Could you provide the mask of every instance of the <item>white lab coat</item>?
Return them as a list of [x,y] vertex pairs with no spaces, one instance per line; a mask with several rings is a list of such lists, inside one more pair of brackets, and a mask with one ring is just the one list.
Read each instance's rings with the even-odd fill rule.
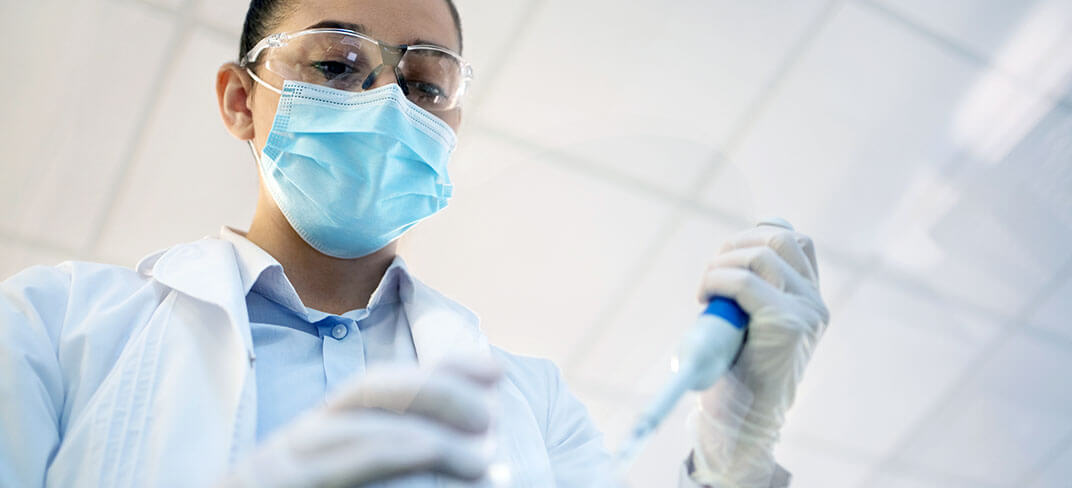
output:
[[[208,238],[149,255],[134,269],[80,262],[28,269],[3,283],[0,311],[0,486],[190,487],[210,485],[254,447],[256,422],[255,361],[242,281],[231,242]],[[491,352],[505,364],[506,374],[499,391],[504,416],[499,427],[501,448],[517,471],[511,484],[521,487],[594,487],[610,459],[584,406],[568,391],[557,368],[550,361],[513,355],[492,347]],[[428,364],[456,351],[489,349],[474,313],[416,281],[414,301],[405,305],[419,362]],[[419,486],[440,486],[443,481],[430,476]],[[683,474],[680,486],[698,486]]]

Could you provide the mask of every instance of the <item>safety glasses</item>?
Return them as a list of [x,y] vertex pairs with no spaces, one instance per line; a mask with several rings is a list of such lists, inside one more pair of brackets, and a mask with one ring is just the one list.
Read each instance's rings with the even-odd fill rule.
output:
[[282,89],[258,77],[253,68],[261,67],[285,80],[299,81],[342,90],[358,92],[368,90],[384,72],[391,72],[409,100],[429,111],[443,111],[458,108],[472,78],[472,68],[462,57],[447,49],[432,45],[390,45],[352,30],[332,28],[315,28],[292,33],[278,33],[268,36],[256,44],[241,60],[241,65],[259,82],[278,92]]

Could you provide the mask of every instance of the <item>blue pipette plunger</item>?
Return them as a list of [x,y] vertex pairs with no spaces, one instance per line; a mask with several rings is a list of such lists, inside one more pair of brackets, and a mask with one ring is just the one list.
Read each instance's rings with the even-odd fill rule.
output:
[[679,400],[688,390],[702,390],[711,387],[730,368],[737,357],[743,344],[749,318],[735,301],[721,297],[715,297],[709,301],[708,305],[692,327],[683,337],[678,352],[677,361],[678,367],[671,378],[642,413],[629,437],[616,456],[620,471],[626,469],[641,449],[644,442],[668,415]]

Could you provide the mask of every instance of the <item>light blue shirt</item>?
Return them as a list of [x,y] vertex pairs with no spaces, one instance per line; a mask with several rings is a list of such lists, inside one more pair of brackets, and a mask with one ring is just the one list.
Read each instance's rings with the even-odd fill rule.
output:
[[234,244],[241,274],[252,279],[253,285],[246,299],[254,349],[257,392],[257,439],[263,439],[308,409],[322,404],[329,393],[355,375],[361,376],[370,365],[392,362],[416,363],[416,354],[408,320],[398,294],[402,283],[410,284],[411,277],[402,259],[396,258],[384,274],[367,307],[336,315],[323,312],[304,306],[280,265],[271,255],[232,229],[225,229],[221,236]]

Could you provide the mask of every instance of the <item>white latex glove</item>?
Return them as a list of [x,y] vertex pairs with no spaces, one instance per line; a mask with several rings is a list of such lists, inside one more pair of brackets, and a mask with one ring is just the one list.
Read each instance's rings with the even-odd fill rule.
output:
[[501,367],[490,359],[450,360],[433,369],[399,366],[370,370],[366,375],[343,387],[322,406],[308,412],[270,437],[236,468],[221,484],[226,487],[333,487],[356,486],[409,474],[436,472],[471,481],[480,479],[487,469],[490,455],[484,434],[490,425],[493,388],[502,375]]
[[701,287],[700,298],[704,304],[714,295],[732,298],[751,316],[746,341],[736,364],[717,384],[699,394],[698,406],[689,417],[690,430],[695,434],[693,457],[693,479],[712,487],[769,487],[777,468],[772,454],[786,412],[793,402],[796,388],[814,348],[826,328],[829,316],[818,289],[818,274],[813,243],[807,236],[793,231],[788,223],[778,219],[773,220],[737,235],[724,245],[719,255],[710,262]]

